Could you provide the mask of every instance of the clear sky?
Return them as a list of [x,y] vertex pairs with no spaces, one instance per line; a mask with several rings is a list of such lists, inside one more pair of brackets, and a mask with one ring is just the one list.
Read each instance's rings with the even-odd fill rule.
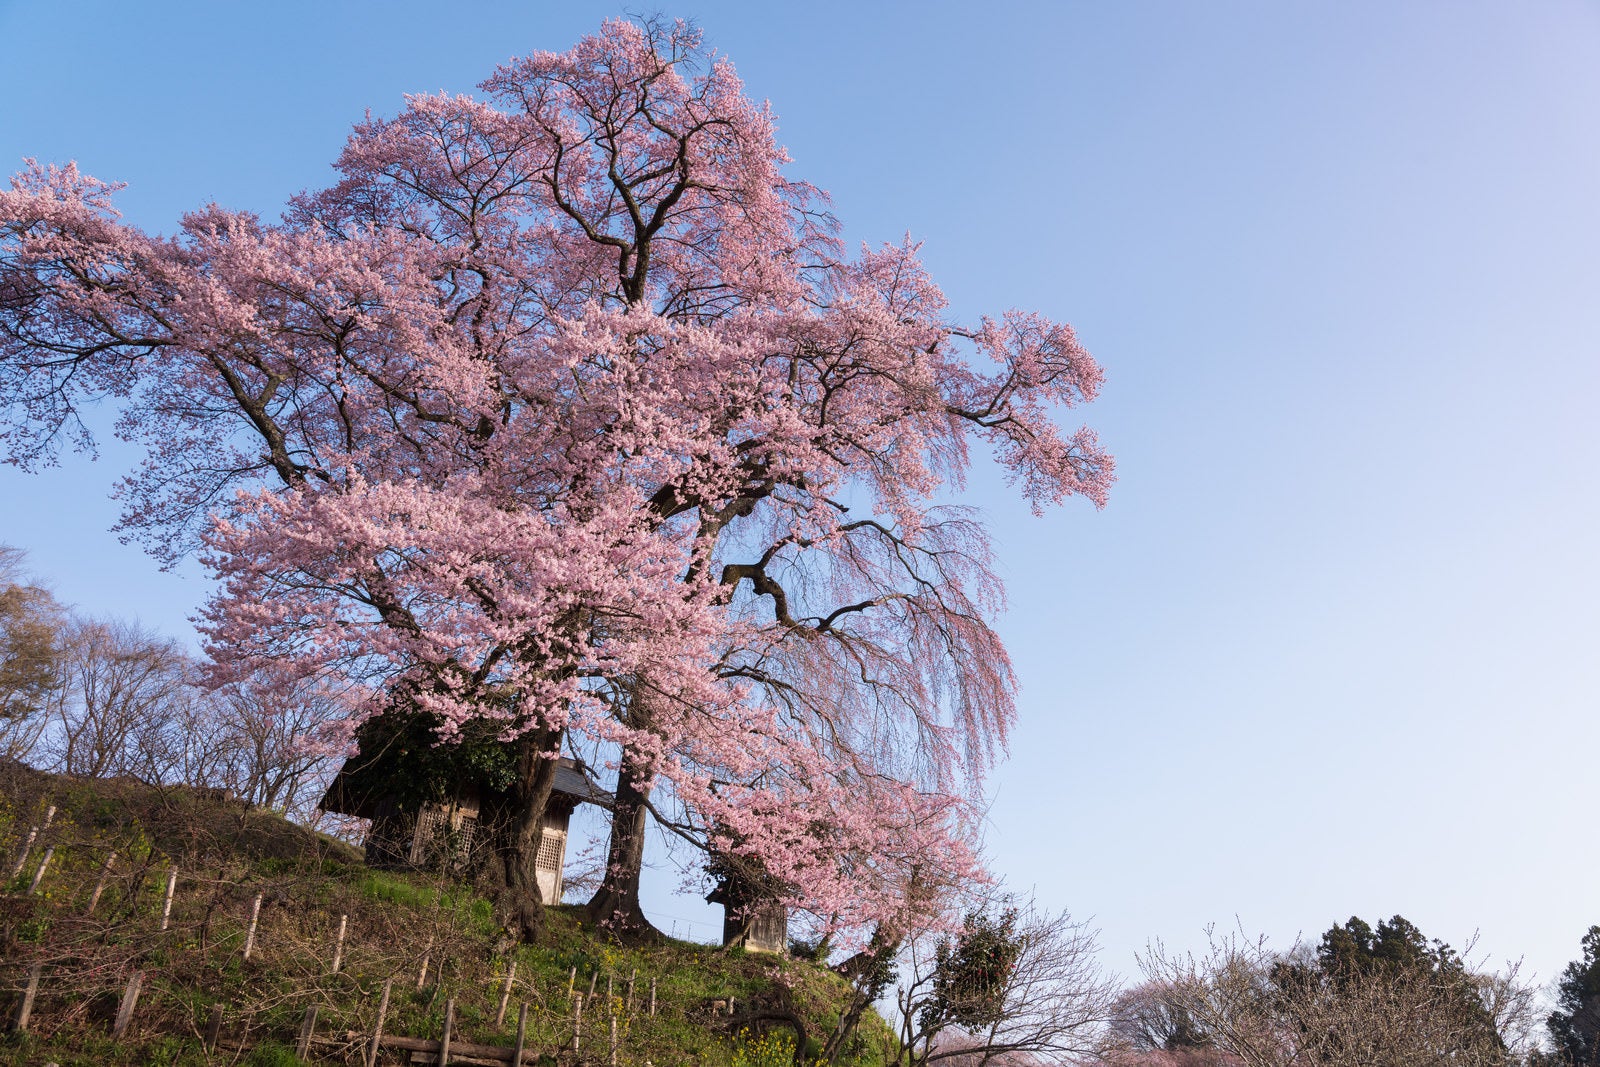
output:
[[[1002,624],[1023,683],[1021,728],[994,782],[989,837],[997,867],[1012,885],[1098,921],[1108,966],[1127,974],[1148,938],[1197,947],[1206,923],[1243,925],[1286,941],[1358,914],[1372,921],[1398,912],[1457,946],[1480,930],[1479,951],[1553,977],[1600,914],[1600,563],[1600,7],[1592,3],[716,3],[688,0],[662,11],[694,18],[779,116],[795,174],[829,190],[851,240],[924,239],[926,259],[961,315],[1028,307],[1071,322],[1109,371],[1103,399],[1081,413],[1118,455],[1120,481],[1103,513],[1081,504],[1035,519],[984,469],[970,487],[995,528],[1013,603]],[[323,182],[350,123],[415,91],[466,91],[511,54],[565,47],[619,8],[594,3],[0,3],[0,166],[11,172],[27,154],[130,183],[119,203],[130,221],[160,231],[206,200],[274,215],[288,194]],[[76,461],[32,478],[0,467],[0,540],[24,547],[64,600],[181,632],[207,590],[201,573],[166,574],[108,532],[116,511],[105,495],[129,457],[113,448],[98,466]],[[656,895],[662,921],[710,918],[701,905]]]

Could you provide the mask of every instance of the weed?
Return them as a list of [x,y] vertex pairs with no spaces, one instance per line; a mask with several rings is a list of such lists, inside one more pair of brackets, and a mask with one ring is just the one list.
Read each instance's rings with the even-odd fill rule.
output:
[[746,1029],[740,1031],[733,1044],[730,1067],[791,1067],[794,1061],[795,1043],[791,1036],[770,1033],[755,1035]]
[[243,1062],[245,1067],[298,1067],[302,1063],[290,1047],[273,1041],[268,1041],[257,1045]]

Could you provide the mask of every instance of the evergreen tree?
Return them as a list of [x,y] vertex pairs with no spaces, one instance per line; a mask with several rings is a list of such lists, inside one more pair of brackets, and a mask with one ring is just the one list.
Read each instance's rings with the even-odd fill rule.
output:
[[933,1029],[944,1023],[953,1023],[973,1032],[998,1023],[1005,1013],[1005,996],[1011,974],[1023,946],[1017,930],[1018,910],[1010,906],[995,916],[974,911],[965,917],[962,930],[956,940],[944,939],[937,945],[932,999],[922,1008],[923,1027]]
[[1353,917],[1342,926],[1336,925],[1325,932],[1317,952],[1318,965],[1325,975],[1335,978],[1354,975],[1415,973],[1464,974],[1465,968],[1459,956],[1446,944],[1436,939],[1430,942],[1417,926],[1397,914],[1391,919],[1379,922],[1375,930],[1358,917]]
[[1557,1049],[1579,1067],[1593,1067],[1600,1064],[1600,926],[1592,926],[1582,939],[1583,959],[1568,963],[1557,985],[1559,1008],[1548,1016],[1548,1027]]

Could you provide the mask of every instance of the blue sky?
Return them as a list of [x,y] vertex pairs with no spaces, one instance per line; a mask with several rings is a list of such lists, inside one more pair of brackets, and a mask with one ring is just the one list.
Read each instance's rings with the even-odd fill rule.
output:
[[[970,487],[996,532],[1012,605],[1002,624],[1024,687],[1011,759],[994,775],[989,842],[1008,883],[1099,923],[1108,966],[1128,974],[1148,938],[1190,948],[1213,921],[1292,940],[1358,913],[1372,921],[1399,912],[1457,946],[1478,930],[1480,952],[1554,976],[1600,913],[1595,752],[1600,751],[1600,478],[1600,8],[1591,3],[686,4],[663,10],[695,18],[778,115],[795,174],[828,189],[851,240],[915,238],[960,315],[1029,307],[1071,322],[1109,371],[1103,399],[1079,413],[1118,454],[1120,481],[1103,513],[1081,504],[1035,519],[986,467]],[[618,8],[596,4],[28,4],[0,1],[0,162],[77,159],[91,174],[130,183],[119,203],[130,221],[158,231],[207,199],[272,215],[290,193],[329,180],[328,163],[363,110],[393,111],[405,91],[468,91],[500,60],[537,48],[563,49]],[[207,589],[198,570],[169,575],[107,532],[116,510],[105,494],[130,457],[113,447],[96,466],[76,460],[33,478],[0,468],[0,540],[24,547],[64,600],[181,632]],[[661,894],[657,915],[708,921],[706,908]]]

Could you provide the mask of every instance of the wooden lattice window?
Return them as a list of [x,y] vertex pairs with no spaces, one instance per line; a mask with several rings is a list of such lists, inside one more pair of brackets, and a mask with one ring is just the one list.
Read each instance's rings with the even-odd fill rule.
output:
[[463,813],[460,818],[459,826],[456,831],[456,839],[460,852],[464,855],[470,855],[475,836],[477,820],[474,815]]
[[448,817],[445,811],[434,807],[426,807],[417,814],[411,850],[408,859],[413,864],[421,864],[425,862],[441,830],[448,829]]
[[545,830],[542,834],[537,854],[536,863],[538,869],[559,872],[562,867],[564,856],[564,847],[566,835]]
[[[447,849],[459,859],[469,855],[476,828],[477,817],[462,811],[430,805],[418,813],[409,858],[410,863],[419,865],[433,862]],[[452,826],[452,814],[456,825]]]

